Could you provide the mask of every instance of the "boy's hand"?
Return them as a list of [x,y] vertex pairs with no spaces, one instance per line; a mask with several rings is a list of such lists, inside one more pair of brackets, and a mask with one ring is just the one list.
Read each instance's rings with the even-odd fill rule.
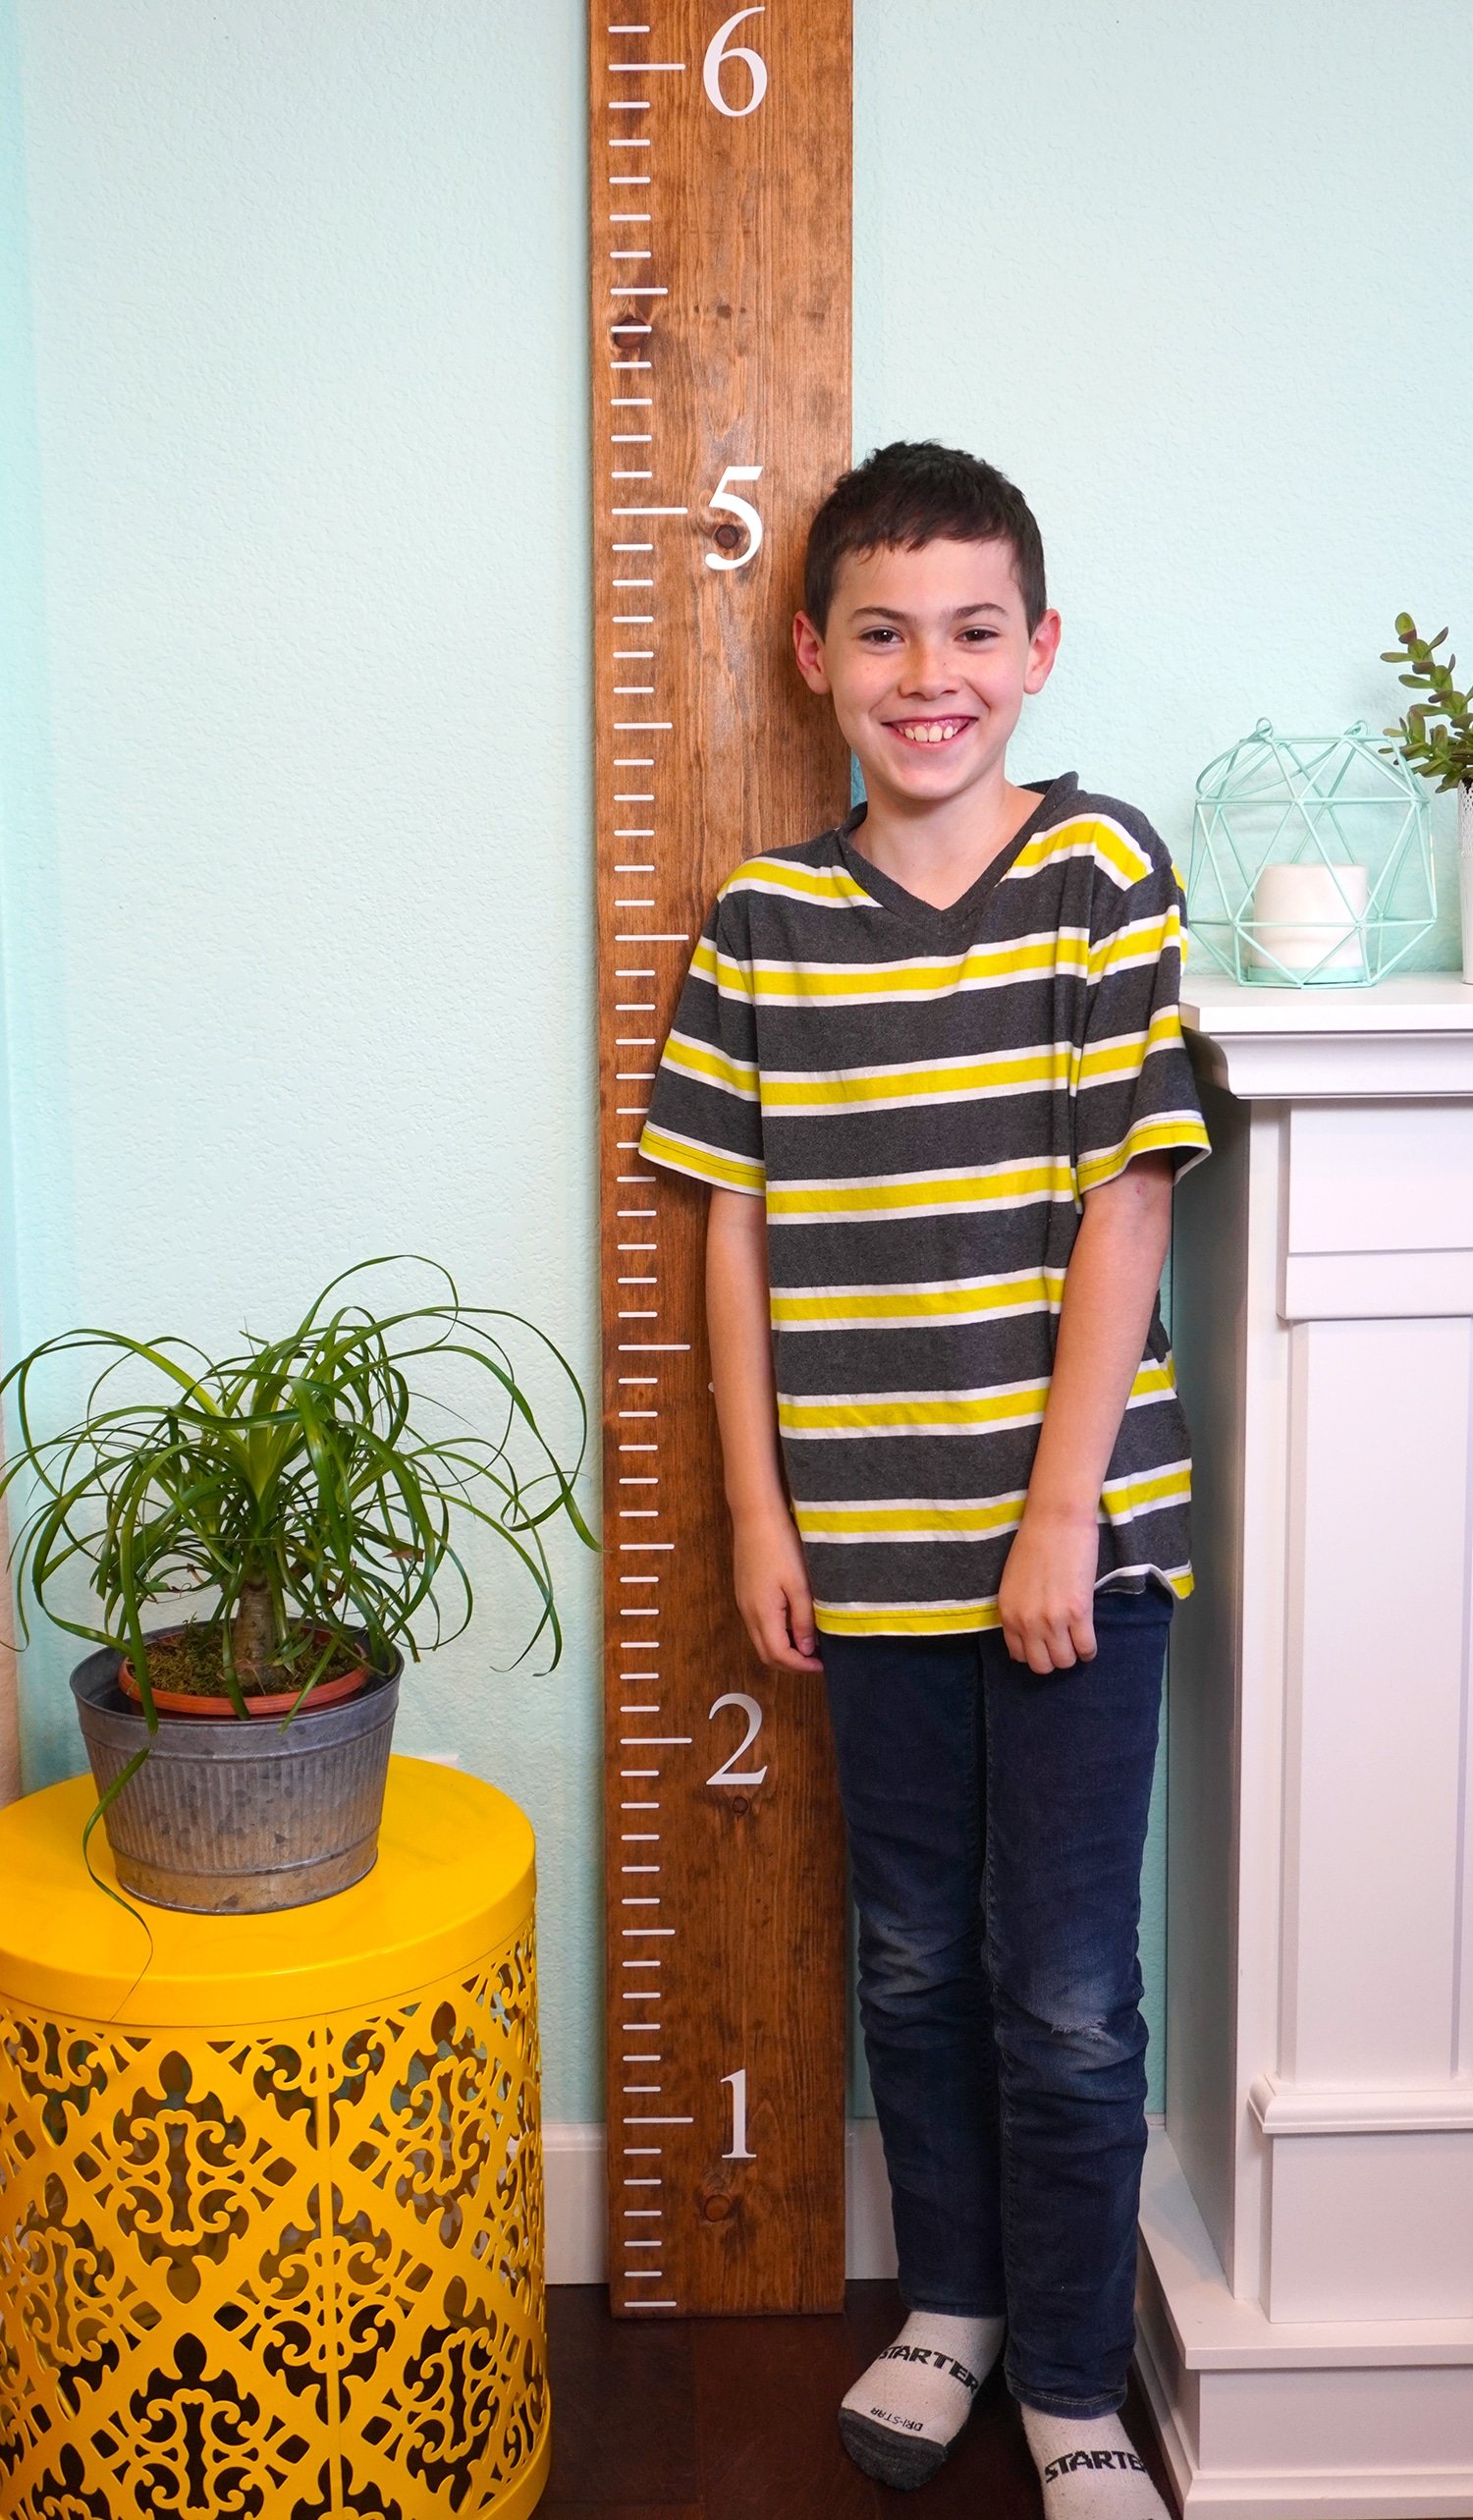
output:
[[1094,1658],[1093,1587],[1098,1569],[1099,1540],[1096,1514],[1027,1507],[1007,1559],[998,1595],[1003,1635],[1010,1657],[1040,1674]]
[[734,1516],[734,1570],[736,1602],[749,1636],[763,1664],[803,1671],[822,1671],[823,1666],[815,1651],[816,1639],[810,1588],[799,1536],[786,1507],[755,1514]]

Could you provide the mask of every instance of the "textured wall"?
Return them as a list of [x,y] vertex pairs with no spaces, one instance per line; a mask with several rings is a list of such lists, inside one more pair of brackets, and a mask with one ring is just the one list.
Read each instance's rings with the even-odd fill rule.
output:
[[[577,2],[239,0],[212,12],[186,0],[0,0],[0,865],[9,1174],[0,1254],[5,1351],[89,1316],[217,1336],[280,1319],[344,1258],[409,1243],[445,1256],[474,1295],[527,1308],[590,1374],[595,1358],[585,622],[582,12]],[[1019,731],[1014,775],[1067,768],[1138,800],[1182,849],[1196,769],[1264,713],[1292,731],[1390,717],[1396,685],[1377,660],[1397,608],[1454,626],[1473,663],[1472,356],[1457,296],[1473,224],[1464,114],[1473,26],[1460,0],[1428,0],[1415,27],[1380,0],[1238,0],[1103,10],[1092,0],[856,0],[856,442],[930,433],[969,442],[1015,475],[1038,509],[1065,631],[1059,669]],[[516,1640],[511,1597],[418,1680],[402,1736],[410,1748],[454,1748],[524,1800],[540,1833],[548,2111],[598,2115],[595,1569],[562,1547],[571,1645],[551,1677],[494,1672]],[[26,1657],[30,1780],[79,1765],[58,1644]],[[1147,1883],[1147,1973],[1160,1983],[1159,1828]],[[1420,233],[1409,185],[1437,205]]]
[[[11,630],[27,679],[8,724],[3,909],[19,1266],[8,1273],[6,1351],[87,1318],[229,1339],[244,1324],[281,1326],[344,1260],[408,1246],[444,1257],[472,1297],[521,1308],[552,1329],[587,1378],[595,1365],[585,544],[584,166],[581,12],[482,0],[236,0],[216,11],[188,0],[26,0],[18,30],[34,412],[12,386],[26,616]],[[455,1749],[525,1802],[540,1835],[547,2105],[560,2117],[598,2114],[596,1563],[560,1545],[571,1643],[555,1673],[506,1672],[524,1597],[500,1586],[490,1616],[409,1689],[403,1746]],[[82,1764],[63,1678],[71,1655],[56,1639],[26,1657],[27,1778],[35,1783]]]

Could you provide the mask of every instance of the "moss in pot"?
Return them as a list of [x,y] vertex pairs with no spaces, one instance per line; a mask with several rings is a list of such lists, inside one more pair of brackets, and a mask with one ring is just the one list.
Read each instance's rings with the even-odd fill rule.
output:
[[[25,1634],[27,1600],[95,1649],[71,1676],[100,1803],[123,1887],[159,1903],[226,1912],[300,1904],[345,1887],[372,1865],[403,1655],[420,1659],[412,1622],[428,1617],[431,1647],[464,1630],[474,1603],[457,1537],[467,1516],[506,1543],[531,1580],[541,1607],[524,1654],[548,1634],[555,1664],[562,1644],[545,1526],[566,1518],[585,1545],[596,1546],[573,1495],[586,1442],[586,1409],[576,1376],[547,1337],[514,1313],[464,1305],[448,1272],[407,1254],[356,1264],[330,1284],[292,1332],[217,1359],[184,1342],[84,1328],[43,1342],[4,1376],[20,1437],[0,1477],[0,1496],[25,1477],[30,1486],[15,1544]],[[565,1463],[544,1434],[507,1344],[523,1334],[576,1404],[576,1454]],[[40,1432],[38,1376],[79,1352],[99,1364],[81,1419],[58,1434]],[[384,1273],[410,1264],[432,1271],[433,1301],[386,1307]],[[198,1599],[197,1616],[147,1631],[148,1611]],[[73,1615],[78,1565],[90,1570],[96,1622]]]

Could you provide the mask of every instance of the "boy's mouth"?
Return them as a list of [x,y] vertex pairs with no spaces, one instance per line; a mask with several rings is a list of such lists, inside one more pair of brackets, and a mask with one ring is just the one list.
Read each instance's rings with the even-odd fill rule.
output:
[[936,748],[955,740],[976,722],[970,716],[951,716],[931,719],[917,719],[886,722],[888,730],[906,742],[929,748]]

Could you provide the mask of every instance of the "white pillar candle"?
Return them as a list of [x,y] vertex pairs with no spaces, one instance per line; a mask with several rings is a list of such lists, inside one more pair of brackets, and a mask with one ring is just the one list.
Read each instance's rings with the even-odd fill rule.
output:
[[1253,890],[1252,933],[1246,941],[1245,960],[1249,967],[1314,972],[1317,977],[1363,976],[1365,967],[1361,939],[1355,921],[1366,913],[1369,892],[1369,869],[1361,864],[1331,866],[1320,860],[1263,866]]

